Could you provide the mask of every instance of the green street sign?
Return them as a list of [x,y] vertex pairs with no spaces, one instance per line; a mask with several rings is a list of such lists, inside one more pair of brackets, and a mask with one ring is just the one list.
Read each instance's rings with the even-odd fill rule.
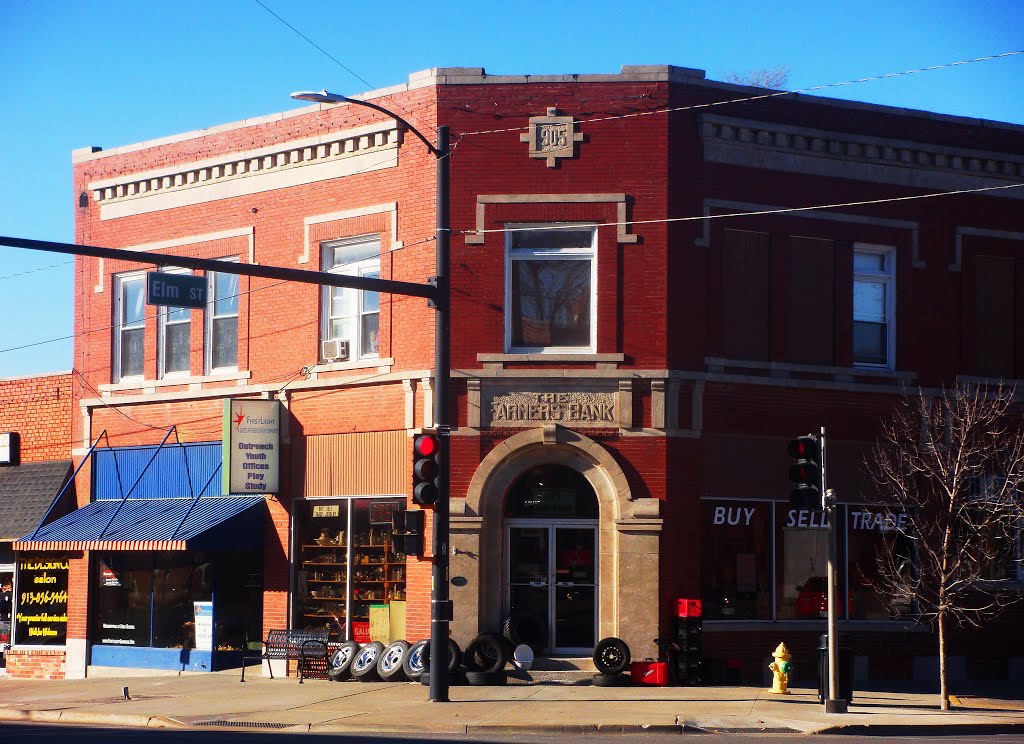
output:
[[207,283],[205,277],[199,277],[188,274],[175,274],[163,272],[149,272],[147,276],[147,304],[151,305],[184,308],[204,308],[207,302]]

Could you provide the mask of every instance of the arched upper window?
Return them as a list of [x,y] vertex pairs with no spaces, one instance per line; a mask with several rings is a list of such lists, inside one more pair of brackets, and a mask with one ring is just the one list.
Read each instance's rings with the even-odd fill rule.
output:
[[563,465],[550,464],[535,466],[521,476],[511,488],[505,502],[505,517],[597,519],[599,515],[598,502],[593,488],[581,473]]

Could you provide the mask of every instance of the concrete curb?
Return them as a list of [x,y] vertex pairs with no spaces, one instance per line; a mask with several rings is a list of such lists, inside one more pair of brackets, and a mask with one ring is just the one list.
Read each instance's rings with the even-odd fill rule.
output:
[[113,725],[125,727],[140,728],[156,727],[161,728],[185,728],[185,724],[165,716],[102,713],[80,710],[35,710],[0,708],[0,721],[95,725]]

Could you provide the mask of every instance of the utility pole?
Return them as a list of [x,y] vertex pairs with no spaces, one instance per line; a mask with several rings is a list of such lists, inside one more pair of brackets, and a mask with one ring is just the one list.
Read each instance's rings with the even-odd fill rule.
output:
[[829,677],[828,682],[828,694],[824,704],[826,713],[847,713],[848,700],[839,698],[838,639],[838,573],[836,569],[837,557],[837,531],[838,509],[834,490],[826,488],[827,457],[826,436],[825,426],[820,428],[821,459],[822,507],[826,517],[827,531],[827,650]]

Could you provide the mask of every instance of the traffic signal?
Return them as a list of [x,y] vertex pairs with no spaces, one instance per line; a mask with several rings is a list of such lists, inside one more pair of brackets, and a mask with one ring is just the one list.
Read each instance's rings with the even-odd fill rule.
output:
[[809,434],[790,440],[788,447],[788,454],[794,460],[789,469],[789,478],[793,487],[790,493],[790,504],[794,507],[804,509],[822,509],[822,455],[819,436]]
[[439,478],[440,473],[441,443],[440,437],[433,430],[424,430],[413,439],[413,461],[412,465],[413,479],[413,502],[421,506],[431,506],[435,504],[438,498],[440,489]]
[[401,553],[407,555],[422,555],[424,544],[424,512],[420,510],[404,510],[392,512],[392,532],[391,545],[393,553]]

